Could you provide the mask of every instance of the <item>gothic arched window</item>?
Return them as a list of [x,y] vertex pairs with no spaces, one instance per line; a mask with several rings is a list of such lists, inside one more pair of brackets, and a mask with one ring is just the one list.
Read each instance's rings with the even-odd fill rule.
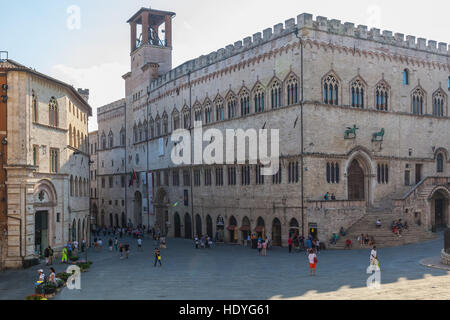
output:
[[102,151],[103,150],[107,149],[106,148],[106,137],[105,133],[102,133],[101,140]]
[[405,85],[409,85],[409,73],[408,69],[404,69],[403,72],[403,84]]
[[375,97],[376,109],[379,110],[384,111],[388,111],[389,101],[390,89],[386,82],[382,81],[381,80],[376,87],[375,92]]
[[49,103],[49,125],[57,128],[59,121],[58,105],[56,99],[53,97],[52,97]]
[[365,91],[365,86],[362,80],[360,79],[355,79],[351,84],[351,96],[350,94],[351,100],[351,106],[354,107],[363,109],[365,104],[365,97],[364,99]]
[[241,93],[239,98],[240,98],[241,116],[244,116],[250,113],[250,100],[248,91],[245,88]]
[[111,130],[108,137],[109,148],[112,149],[114,145],[113,133]]
[[151,139],[155,137],[155,130],[154,121],[152,117],[151,116],[149,122],[151,123],[149,124],[150,136]]
[[433,106],[433,115],[436,116],[440,117],[444,117],[446,113],[446,97],[442,90],[437,90],[433,95],[433,100],[432,98]]
[[291,74],[287,80],[286,82],[287,98],[287,104],[290,105],[297,104],[298,102],[298,97],[299,85],[297,77],[293,74]]
[[236,117],[237,113],[237,100],[235,95],[234,94],[230,94],[228,97],[227,101],[228,113],[228,119],[232,119],[232,118]]
[[339,83],[337,79],[333,74],[329,74],[324,78],[323,83],[323,100],[325,104],[336,105],[340,104],[339,103]]
[[439,153],[437,156],[437,172],[440,173],[444,172],[444,157],[442,153]]
[[425,94],[423,90],[419,87],[413,91],[411,98],[412,102],[412,113],[418,115],[423,115],[424,104],[425,98]]
[[259,84],[258,84],[254,90],[253,94],[254,106],[255,113],[263,112],[264,111],[265,97],[265,90],[263,86]]
[[33,89],[32,94],[32,121],[34,122],[38,122],[38,99]]
[[212,108],[210,103],[209,101],[205,104],[204,109],[204,123],[207,124],[211,123],[213,118],[212,112]]
[[270,86],[271,102],[271,108],[274,109],[279,108],[282,104],[282,90],[280,82],[278,80],[274,80]]
[[124,128],[122,128],[120,132],[120,140],[121,146],[125,146],[126,144],[126,133]]
[[220,97],[219,97],[215,100],[216,116],[216,121],[220,121],[224,120],[224,106],[223,99]]

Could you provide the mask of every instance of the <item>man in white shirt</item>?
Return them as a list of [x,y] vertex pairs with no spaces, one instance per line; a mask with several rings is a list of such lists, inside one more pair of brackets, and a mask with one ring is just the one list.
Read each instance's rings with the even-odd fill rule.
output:
[[370,264],[373,265],[378,265],[377,253],[377,249],[376,246],[374,246],[371,252],[370,259]]

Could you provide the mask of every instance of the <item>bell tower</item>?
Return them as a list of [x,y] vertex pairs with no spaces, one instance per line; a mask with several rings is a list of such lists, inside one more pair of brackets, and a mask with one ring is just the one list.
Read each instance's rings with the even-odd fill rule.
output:
[[168,72],[172,69],[172,19],[176,14],[171,12],[156,10],[149,8],[142,8],[126,22],[130,24],[131,44],[130,52],[131,58],[131,73],[127,74],[127,80],[132,80],[127,86],[132,92],[134,87],[133,83],[137,84],[139,81],[153,79]]

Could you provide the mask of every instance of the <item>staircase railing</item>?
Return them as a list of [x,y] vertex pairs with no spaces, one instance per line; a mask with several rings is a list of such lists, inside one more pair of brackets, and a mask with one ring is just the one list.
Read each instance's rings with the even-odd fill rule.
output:
[[396,207],[401,206],[410,201],[417,198],[421,193],[425,187],[431,186],[446,185],[450,185],[450,177],[446,176],[430,176],[423,179],[418,183],[414,186],[400,199],[395,199],[394,204]]

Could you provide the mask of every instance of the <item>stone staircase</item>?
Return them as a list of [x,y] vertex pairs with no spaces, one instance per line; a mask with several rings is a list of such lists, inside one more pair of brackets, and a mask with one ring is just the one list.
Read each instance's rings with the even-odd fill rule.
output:
[[[353,249],[359,248],[360,245],[357,239],[361,234],[373,236],[377,247],[390,247],[420,242],[421,241],[434,239],[436,236],[430,232],[426,231],[423,226],[419,226],[412,221],[408,221],[408,230],[403,230],[400,238],[392,232],[390,228],[392,221],[396,221],[400,218],[392,212],[392,209],[388,208],[368,208],[367,214],[350,227],[346,232],[347,233],[345,237],[340,236],[340,237],[336,245],[328,244],[329,249],[345,249],[345,241],[348,239],[352,240]],[[380,228],[376,228],[376,222],[379,218],[383,226]]]

